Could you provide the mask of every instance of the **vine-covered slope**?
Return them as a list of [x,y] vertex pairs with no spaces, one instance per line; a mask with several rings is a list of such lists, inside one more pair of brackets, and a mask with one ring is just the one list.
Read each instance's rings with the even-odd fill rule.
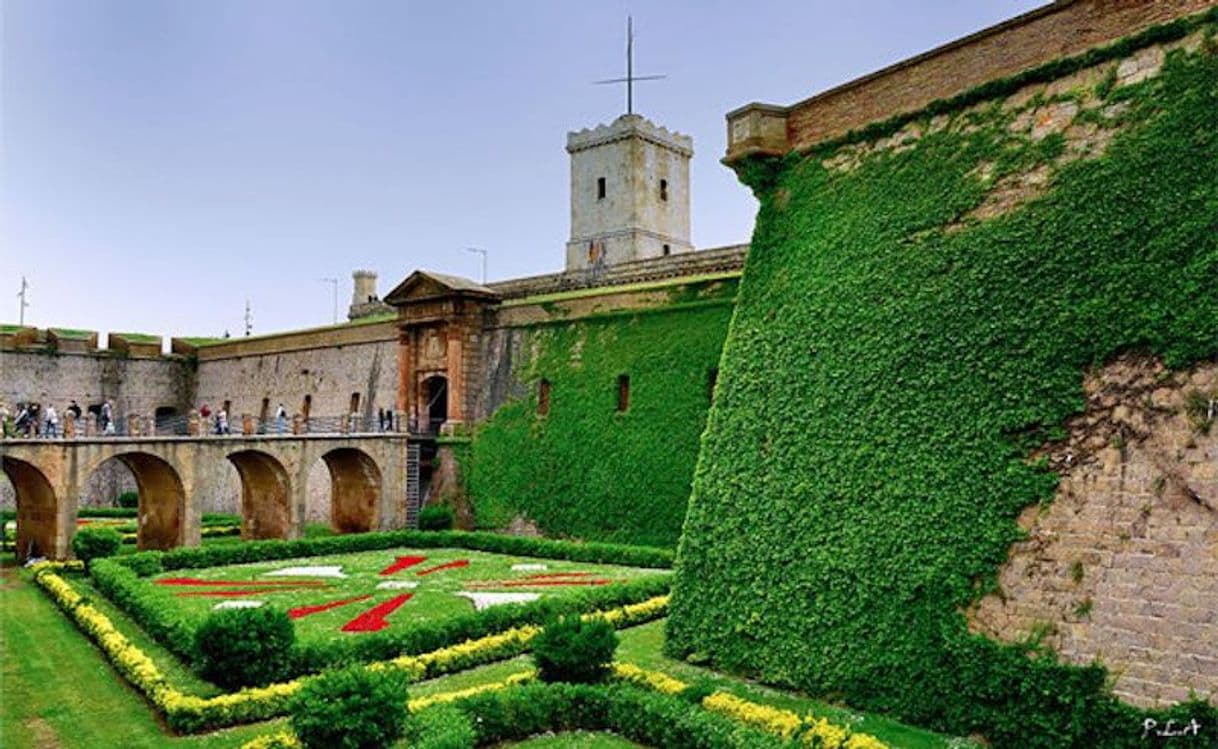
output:
[[[1025,506],[1051,498],[1057,477],[1025,456],[1082,405],[1082,371],[1125,350],[1147,350],[1177,367],[1218,353],[1218,64],[1212,30],[1199,51],[1171,51],[1161,72],[1143,81],[1116,79],[1116,59],[1074,87],[1051,87],[1030,98],[1003,98],[913,122],[889,142],[750,165],[744,170],[762,205],[724,354],[722,377],[706,430],[678,558],[678,575],[668,632],[673,651],[959,734],[978,733],[1005,747],[1142,746],[1142,714],[1107,696],[1103,667],[1069,667],[1035,648],[1000,645],[968,632],[962,609],[988,589],[1019,531],[1014,519]],[[1191,704],[1174,713],[1214,725],[1218,710]],[[1174,25],[1166,37],[1194,31],[1200,20]],[[1213,731],[1189,745],[1216,745]]]
[[[517,364],[516,374],[529,396],[505,405],[476,430],[467,464],[468,488],[479,528],[501,528],[519,514],[536,523],[547,535],[664,546],[675,546],[682,526],[701,434],[709,407],[708,374],[717,366],[732,308],[733,279],[719,291],[723,299],[677,301],[671,308],[537,327],[527,332],[527,360]],[[538,416],[538,382],[544,378],[550,382],[549,415]],[[618,413],[618,377],[629,375],[628,410]]]

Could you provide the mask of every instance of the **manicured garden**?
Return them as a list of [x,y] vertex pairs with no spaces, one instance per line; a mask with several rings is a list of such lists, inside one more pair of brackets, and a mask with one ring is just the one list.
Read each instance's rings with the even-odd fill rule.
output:
[[[397,747],[523,746],[568,747],[688,746],[745,747],[785,746],[792,741],[854,749],[888,746],[943,747],[941,737],[899,744],[866,732],[858,716],[793,696],[783,705],[739,681],[667,659],[660,653],[671,552],[646,548],[505,537],[479,533],[402,531],[282,542],[209,542],[202,548],[120,554],[117,544],[84,563],[44,564],[32,570],[5,569],[3,633],[6,683],[39,694],[22,704],[6,701],[0,730],[17,745],[110,746],[385,746],[381,743],[334,744],[334,725],[344,738],[362,735],[359,726],[398,725],[382,711],[402,709]],[[228,662],[218,678],[206,665],[219,657],[215,639],[247,663]],[[879,719],[869,719],[880,736],[925,733]],[[105,705],[88,726],[72,719],[74,705]],[[479,602],[460,593],[529,595],[531,600]],[[280,672],[246,667],[265,660],[270,650]],[[237,671],[253,677],[246,683],[226,683]],[[392,707],[368,703],[375,694]],[[384,625],[347,627],[352,621]]]

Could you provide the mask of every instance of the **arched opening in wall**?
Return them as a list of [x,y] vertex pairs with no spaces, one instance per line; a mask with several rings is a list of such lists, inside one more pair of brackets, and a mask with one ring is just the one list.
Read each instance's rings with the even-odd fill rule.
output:
[[58,505],[53,488],[45,475],[33,464],[6,456],[0,459],[0,467],[13,485],[16,508],[16,533],[15,548],[18,562],[33,557],[56,557],[56,539],[59,528]]
[[426,379],[423,384],[423,390],[426,400],[426,405],[424,411],[427,415],[427,431],[431,433],[438,432],[440,427],[447,421],[448,409],[448,394],[447,379],[439,374]]
[[177,408],[173,406],[160,406],[155,409],[154,417],[156,433],[170,435],[186,433],[185,422],[179,419],[179,413]]
[[307,421],[310,417],[312,402],[312,397],[310,393],[304,396],[301,413],[302,418]]
[[135,452],[120,454],[102,462],[90,472],[90,478],[95,474],[107,471],[116,462],[126,467],[134,477],[138,495],[137,510],[137,547],[141,550],[164,550],[182,545],[184,538],[185,491],[177,471],[163,459],[147,453]]
[[282,464],[270,455],[256,450],[242,450],[226,456],[239,473],[241,485],[241,535],[243,539],[285,539],[289,537],[292,525],[291,518],[291,497],[289,476]]
[[538,397],[537,414],[541,417],[547,417],[550,411],[551,382],[544,378],[539,381],[538,388]]
[[353,448],[338,448],[321,456],[330,472],[331,526],[338,533],[350,533],[365,532],[377,527],[382,483],[381,471],[374,460],[364,452]]
[[261,402],[258,419],[258,433],[263,434],[267,432],[267,424],[269,416],[270,402],[269,397],[264,397]]
[[358,414],[359,412],[361,394],[358,392],[351,393],[348,414]]

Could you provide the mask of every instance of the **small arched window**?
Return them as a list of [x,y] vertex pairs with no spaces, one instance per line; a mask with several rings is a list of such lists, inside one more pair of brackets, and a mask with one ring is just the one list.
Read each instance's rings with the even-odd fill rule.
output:
[[668,184],[666,179],[661,179],[659,192],[660,200],[666,202],[668,199]]
[[619,376],[617,381],[618,387],[617,412],[623,412],[627,411],[629,407],[630,391],[630,379],[629,375],[624,374]]
[[353,392],[350,397],[350,404],[349,413],[354,414],[359,413],[360,401],[360,392]]
[[311,394],[304,395],[301,414],[304,420],[309,419],[311,410],[312,400]]
[[550,409],[550,402],[551,384],[549,380],[542,378],[538,384],[538,392],[537,415],[541,417],[548,416]]

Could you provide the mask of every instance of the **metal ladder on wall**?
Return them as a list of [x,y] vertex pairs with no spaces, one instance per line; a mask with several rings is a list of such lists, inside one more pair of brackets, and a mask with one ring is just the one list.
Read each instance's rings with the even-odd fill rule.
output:
[[418,517],[420,506],[420,445],[415,442],[408,442],[406,449],[406,526],[413,529],[418,527]]

